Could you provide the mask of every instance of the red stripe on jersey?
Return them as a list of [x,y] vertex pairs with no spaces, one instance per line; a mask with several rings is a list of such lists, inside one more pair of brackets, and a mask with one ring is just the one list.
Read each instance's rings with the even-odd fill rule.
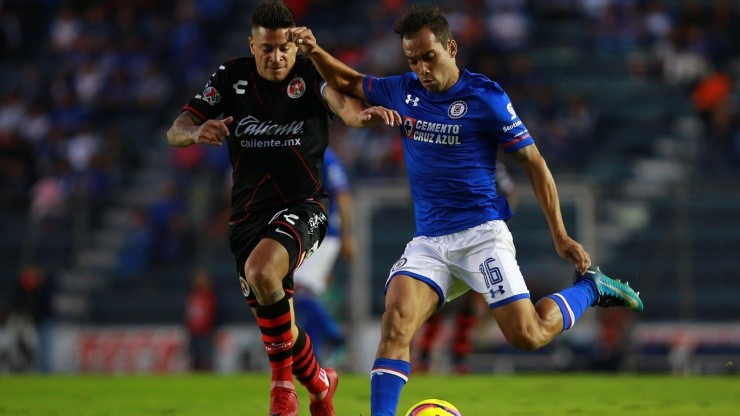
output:
[[367,87],[367,91],[370,92],[372,91],[372,84],[374,83],[375,77],[370,77],[368,81]]
[[507,148],[514,145],[515,144],[530,137],[530,135],[528,134],[526,134],[522,136],[504,144],[503,144],[502,148]]
[[268,176],[275,189],[281,197],[284,203],[287,203],[288,201],[278,185],[274,180],[273,181],[271,177],[268,173]]
[[258,84],[256,79],[254,73],[250,74],[251,81],[251,85],[254,85],[253,89],[255,93],[255,94],[263,108],[267,113],[271,113],[270,112],[261,95],[260,92],[259,88],[256,87]]
[[[265,174],[262,179],[253,190],[252,194],[249,199],[244,205],[243,210],[245,212],[249,212],[249,206],[255,198],[257,194],[259,189],[264,182],[268,180],[269,176],[269,174]],[[234,169],[234,172],[236,172],[236,169]]]
[[310,199],[311,202],[315,203],[321,207],[322,207],[323,210],[328,212],[328,211],[327,207],[322,204],[314,199]]
[[182,111],[188,111],[192,113],[197,116],[203,120],[207,120],[208,118],[201,113],[200,112],[189,105],[187,105],[182,108]]
[[305,169],[308,173],[310,177],[313,181],[315,186],[318,188],[319,184],[317,179],[312,173],[309,167],[304,160],[299,152],[293,147],[290,147],[291,151],[296,155],[303,165]]

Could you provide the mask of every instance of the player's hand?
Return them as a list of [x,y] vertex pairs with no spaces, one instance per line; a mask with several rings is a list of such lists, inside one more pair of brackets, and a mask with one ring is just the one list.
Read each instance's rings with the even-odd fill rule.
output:
[[310,54],[318,47],[316,38],[315,37],[310,29],[304,26],[300,26],[302,27],[297,27],[288,29],[287,35],[288,41],[294,42],[302,52],[306,54]]
[[372,106],[361,111],[358,115],[361,127],[367,126],[371,124],[381,122],[387,125],[392,126],[401,125],[401,118],[399,113],[395,110],[388,109],[381,106]]
[[566,236],[565,238],[555,242],[558,254],[564,259],[571,261],[575,266],[579,273],[583,274],[591,265],[591,261],[589,253],[585,251],[585,250],[581,244],[571,238]]
[[233,116],[230,116],[221,120],[217,120],[211,119],[206,121],[195,129],[193,132],[193,139],[195,144],[207,144],[215,146],[221,146],[223,138],[229,136],[229,131],[228,126],[233,120]]

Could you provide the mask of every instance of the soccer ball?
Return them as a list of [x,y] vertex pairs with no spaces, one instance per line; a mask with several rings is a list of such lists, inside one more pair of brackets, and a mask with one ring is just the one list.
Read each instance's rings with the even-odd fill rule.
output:
[[455,406],[445,401],[437,399],[427,399],[413,405],[405,414],[405,416],[462,416]]

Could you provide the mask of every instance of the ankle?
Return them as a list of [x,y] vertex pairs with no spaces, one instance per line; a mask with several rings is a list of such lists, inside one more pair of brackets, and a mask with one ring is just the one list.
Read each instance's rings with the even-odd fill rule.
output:
[[271,389],[277,387],[285,388],[293,390],[295,390],[295,386],[293,382],[292,381],[280,380],[275,380],[271,382]]
[[327,389],[317,394],[315,394],[309,393],[310,399],[313,402],[323,400],[327,395],[329,390],[327,387]]

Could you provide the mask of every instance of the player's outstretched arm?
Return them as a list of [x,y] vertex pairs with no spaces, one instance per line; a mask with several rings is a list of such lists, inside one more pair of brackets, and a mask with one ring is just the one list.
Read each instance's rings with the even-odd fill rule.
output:
[[553,238],[557,253],[563,258],[572,262],[580,273],[585,273],[586,269],[592,265],[589,253],[585,251],[582,245],[568,235],[563,222],[557,189],[551,173],[545,161],[534,143],[513,153],[514,157],[523,167],[530,181],[534,193],[545,216]]
[[334,113],[338,115],[348,126],[362,128],[373,124],[382,123],[391,126],[400,125],[401,119],[398,112],[381,106],[376,106],[368,107],[361,101],[356,98],[348,96],[336,90],[329,86],[326,86],[323,92],[324,97]]
[[365,75],[360,73],[342,62],[330,54],[319,46],[311,30],[306,27],[296,27],[288,30],[288,40],[295,42],[302,52],[306,54],[312,61],[317,68],[322,77],[326,80],[328,84],[336,89],[366,102],[362,86]]
[[222,120],[203,120],[186,110],[181,113],[175,120],[170,128],[167,132],[168,143],[172,146],[177,147],[185,147],[193,144],[200,143],[218,146],[222,146],[222,139],[229,135],[228,125],[233,121],[233,117],[230,116]]

